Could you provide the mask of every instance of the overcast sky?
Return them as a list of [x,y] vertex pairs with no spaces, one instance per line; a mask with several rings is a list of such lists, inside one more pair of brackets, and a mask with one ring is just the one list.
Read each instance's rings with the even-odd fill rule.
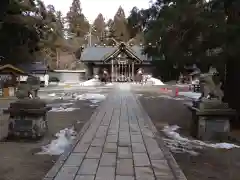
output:
[[[103,14],[106,20],[112,18],[115,14],[117,10],[120,5],[122,6],[125,12],[126,16],[128,16],[131,9],[136,5],[139,9],[144,8],[144,9],[149,7],[149,1],[151,0],[80,0],[81,2],[82,9],[84,14],[90,22],[91,24],[100,12],[101,13]],[[64,16],[69,9],[69,8],[72,2],[72,0],[43,0],[46,6],[50,4],[54,5],[55,9],[58,10],[62,11]]]

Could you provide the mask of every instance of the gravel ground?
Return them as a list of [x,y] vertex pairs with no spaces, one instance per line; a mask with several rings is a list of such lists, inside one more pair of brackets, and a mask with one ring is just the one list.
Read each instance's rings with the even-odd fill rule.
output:
[[[51,140],[55,139],[54,135],[62,129],[74,126],[75,130],[79,132],[86,121],[89,120],[92,114],[97,106],[90,106],[93,104],[87,100],[83,100],[81,101],[74,101],[71,107],[80,108],[76,110],[71,112],[49,112],[48,117],[49,132],[47,134],[43,139],[37,142],[33,142],[24,140],[20,141],[10,141],[0,142],[0,180],[42,180],[42,179],[58,158],[58,156],[42,155],[36,155],[36,153],[40,151],[42,145],[48,144]],[[71,101],[61,100],[48,100],[48,103],[54,104],[59,103],[68,103]]]
[[[239,180],[240,172],[239,173],[240,165],[240,149],[224,150],[210,148],[197,151],[201,153],[197,156],[193,156],[187,153],[172,153],[181,168],[185,174],[188,180],[210,180],[208,179],[217,180]],[[189,134],[190,130],[189,130],[191,118],[191,115],[187,108],[183,106],[183,101],[163,98],[157,97],[161,94],[152,92],[151,93],[143,92],[138,91],[139,99],[144,108],[147,112],[158,130],[161,131],[165,125],[177,125],[181,127],[181,128],[178,132],[183,136],[191,138]]]

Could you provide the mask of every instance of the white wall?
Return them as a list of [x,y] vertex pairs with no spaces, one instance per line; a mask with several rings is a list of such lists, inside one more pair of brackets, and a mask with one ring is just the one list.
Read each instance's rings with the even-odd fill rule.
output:
[[80,82],[85,80],[85,71],[69,71],[65,70],[65,71],[63,70],[59,71],[61,70],[56,70],[53,72],[49,72],[49,78],[55,77],[59,79],[61,81],[59,82],[66,83],[73,83]]
[[[40,78],[40,81],[44,83],[44,86],[48,86],[49,82],[49,75],[47,74],[30,74],[32,75]],[[19,78],[20,82],[26,82],[28,77],[29,76],[20,76]]]

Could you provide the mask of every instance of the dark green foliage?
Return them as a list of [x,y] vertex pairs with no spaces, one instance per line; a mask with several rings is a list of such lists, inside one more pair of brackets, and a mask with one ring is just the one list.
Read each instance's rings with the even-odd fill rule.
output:
[[[240,53],[239,49],[240,45],[240,0],[212,0],[208,2],[201,0],[183,0],[179,1],[175,0],[157,0],[152,6],[151,8],[139,12],[133,11],[131,16],[130,16],[134,23],[144,27],[145,39],[145,52],[154,57],[163,57],[164,54],[166,63],[156,63],[158,67],[157,68],[159,73],[163,72],[162,66],[165,66],[168,70],[168,72],[175,72],[174,66],[180,71],[187,64],[197,64],[203,71],[207,71],[210,64],[211,65],[216,66],[220,72],[223,81],[225,85],[225,98],[230,104],[233,107],[240,111],[239,105],[240,97],[238,92],[240,91],[238,83],[240,80],[240,60],[239,62]],[[145,14],[143,20],[139,19],[141,14]]]
[[126,42],[129,40],[129,34],[127,26],[127,21],[125,15],[125,13],[122,7],[120,6],[117,12],[114,17],[113,22],[111,26],[111,29],[110,36],[115,38],[116,40]]
[[[165,59],[174,65],[176,64],[181,67],[188,63],[192,64],[196,63],[201,64],[214,64],[219,65],[220,60],[223,64],[227,55],[237,57],[239,53],[238,49],[240,41],[239,26],[240,28],[239,19],[239,1],[233,1],[215,0],[208,3],[202,0],[188,0],[176,1],[158,0],[153,4],[151,8],[144,10],[138,10],[134,8],[128,20],[130,29],[132,30],[131,36],[135,36],[134,32],[144,29],[145,37],[145,50],[149,55],[162,57],[164,55]],[[234,20],[230,17],[234,16]]]
[[16,0],[6,1],[4,0],[0,2],[1,12],[0,16],[1,20],[0,27],[0,56],[3,56],[1,64],[11,63],[9,64],[19,64],[23,62],[39,60],[39,57],[43,49],[49,49],[50,52],[57,47],[55,46],[61,46],[64,38],[63,35],[63,25],[61,21],[60,13],[56,13],[54,8],[51,4],[46,8],[41,0],[23,0],[25,1]]
[[42,17],[36,17],[32,14],[36,13],[36,2],[32,0],[24,1],[15,0],[7,1],[4,0],[0,2],[1,12],[0,21],[1,19],[0,30],[0,56],[5,57],[1,60],[1,64],[11,63],[13,64],[20,63],[24,61],[30,61],[35,58],[34,53],[38,48],[38,43],[40,39],[39,26],[41,24],[40,19]]
[[83,13],[82,14],[81,4],[79,0],[73,0],[72,4],[66,18],[67,18],[68,26],[69,26],[68,31],[69,34],[74,34],[75,37],[84,37],[89,31],[89,23],[86,19]]

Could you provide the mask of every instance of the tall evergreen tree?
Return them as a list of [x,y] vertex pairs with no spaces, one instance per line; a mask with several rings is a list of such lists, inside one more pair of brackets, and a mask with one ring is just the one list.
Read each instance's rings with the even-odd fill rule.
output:
[[130,36],[130,38],[134,38],[136,35],[142,31],[142,27],[141,23],[142,19],[141,19],[142,17],[140,12],[138,8],[137,7],[133,7],[133,8],[130,12],[130,14],[128,18],[127,19],[127,25]]
[[112,36],[118,40],[121,41],[127,42],[129,39],[129,35],[127,27],[127,22],[123,8],[120,6],[116,14],[115,14],[113,22],[114,22],[113,25],[112,29],[113,31],[111,35]]
[[106,24],[106,29],[105,27],[106,32],[106,36],[109,37],[114,35],[114,28],[113,30],[114,26],[113,28],[114,22],[112,19],[109,19]]
[[56,21],[57,25],[56,23],[58,30],[58,32],[61,37],[64,37],[65,35],[65,26],[64,28],[65,25],[63,16],[61,11],[57,11],[56,14]]
[[104,35],[106,25],[104,19],[103,15],[100,13],[94,21],[93,25],[94,31],[95,29],[94,34],[100,38]]
[[69,34],[73,34],[77,37],[84,37],[89,31],[89,24],[84,15],[82,12],[80,0],[73,0],[72,4],[68,13],[67,14],[67,18],[66,16],[68,23],[68,30]]
[[0,19],[1,23],[0,32],[0,55],[5,58],[1,60],[1,64],[9,63],[14,64],[29,61],[35,60],[35,54],[39,49],[38,45],[41,38],[41,34],[40,32],[42,25],[41,19],[44,17],[40,16],[33,16],[37,13],[36,8],[37,10],[36,2],[33,0],[28,0],[20,1],[15,0],[15,1],[0,1],[1,12]]

